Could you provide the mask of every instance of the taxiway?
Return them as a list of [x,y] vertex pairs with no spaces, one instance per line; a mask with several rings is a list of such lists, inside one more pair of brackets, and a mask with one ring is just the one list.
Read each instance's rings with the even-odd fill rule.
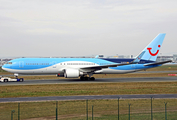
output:
[[0,83],[0,86],[15,85],[32,85],[49,84],[70,84],[87,83],[98,83],[115,82],[168,82],[177,81],[177,77],[137,77],[133,78],[97,78],[93,81],[83,81],[79,79],[56,79],[40,80],[26,80],[23,82],[6,82]]

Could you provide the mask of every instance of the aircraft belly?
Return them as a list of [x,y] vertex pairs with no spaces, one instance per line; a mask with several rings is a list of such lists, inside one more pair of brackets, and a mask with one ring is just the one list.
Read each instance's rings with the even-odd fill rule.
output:
[[[130,73],[130,72],[135,72],[136,70],[115,70],[115,69],[104,69],[100,71],[101,74],[123,74],[123,73]],[[99,72],[99,71],[98,71]],[[97,72],[96,73],[97,73]]]
[[36,69],[28,70],[23,70],[11,69],[7,69],[6,67],[6,71],[13,73],[24,74],[56,74],[62,72],[57,70],[59,69],[55,68],[55,70],[53,67],[53,69],[49,67],[47,68]]

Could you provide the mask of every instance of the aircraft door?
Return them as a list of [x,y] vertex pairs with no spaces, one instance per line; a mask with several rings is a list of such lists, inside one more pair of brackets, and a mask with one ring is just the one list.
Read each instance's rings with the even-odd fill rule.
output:
[[57,62],[55,61],[52,62],[53,68],[56,68],[57,66]]
[[20,61],[19,64],[19,68],[23,68],[24,66],[24,61]]
[[136,68],[135,64],[133,64],[132,63],[131,68]]

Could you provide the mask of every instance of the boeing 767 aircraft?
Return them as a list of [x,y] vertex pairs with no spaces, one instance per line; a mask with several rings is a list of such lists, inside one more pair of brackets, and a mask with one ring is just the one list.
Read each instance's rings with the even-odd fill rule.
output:
[[156,62],[157,57],[159,53],[163,41],[166,34],[164,33],[160,33],[148,46],[144,48],[144,49],[135,59],[105,58],[23,58],[15,59],[10,61],[6,64],[2,66],[2,69],[9,72],[14,73],[14,76],[19,77],[17,76],[22,74],[33,75],[51,74],[55,74],[59,77],[72,78],[76,78],[80,77],[81,80],[95,80],[95,79],[92,74],[116,74],[129,73],[142,70],[160,66],[165,63],[171,62],[171,60],[162,62]]

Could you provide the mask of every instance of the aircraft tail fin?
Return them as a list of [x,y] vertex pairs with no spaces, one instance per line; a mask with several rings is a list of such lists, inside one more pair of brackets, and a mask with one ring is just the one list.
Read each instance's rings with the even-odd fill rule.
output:
[[[139,57],[140,55],[142,60],[156,61],[158,55],[164,39],[166,34],[165,33],[161,33],[159,34],[152,40],[150,44],[146,47],[145,48],[140,54]],[[143,52],[143,56],[142,54]]]

